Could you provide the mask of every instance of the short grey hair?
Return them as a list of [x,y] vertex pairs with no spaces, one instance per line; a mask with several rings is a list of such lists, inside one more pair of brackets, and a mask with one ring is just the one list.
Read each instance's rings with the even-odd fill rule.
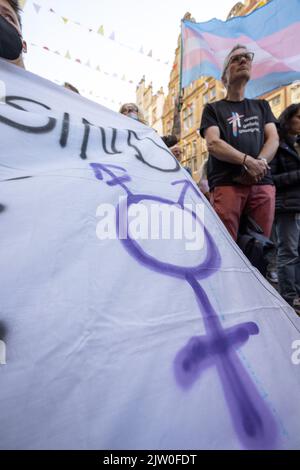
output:
[[248,50],[247,46],[240,44],[236,44],[231,50],[225,58],[224,60],[222,72],[221,78],[222,82],[226,85],[225,78],[226,73],[231,57],[233,52],[238,49],[243,49]]

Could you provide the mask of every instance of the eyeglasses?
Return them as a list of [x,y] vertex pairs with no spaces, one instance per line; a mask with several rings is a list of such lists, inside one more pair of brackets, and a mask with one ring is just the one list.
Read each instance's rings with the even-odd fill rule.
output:
[[254,53],[252,52],[246,52],[248,53],[237,54],[232,56],[229,61],[229,64],[236,63],[240,63],[242,59],[244,59],[248,62],[252,62],[254,58]]

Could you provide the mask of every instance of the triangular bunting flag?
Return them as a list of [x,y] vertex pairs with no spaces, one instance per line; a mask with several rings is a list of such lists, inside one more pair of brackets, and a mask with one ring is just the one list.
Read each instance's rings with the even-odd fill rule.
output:
[[91,67],[90,60],[88,60],[85,65],[85,66],[90,67]]
[[101,25],[98,30],[97,33],[103,35],[104,35],[104,29],[103,25]]
[[91,32],[94,30],[92,28],[88,28],[88,31]]
[[43,46],[43,50],[44,49],[48,51],[50,51],[50,50],[47,46]]
[[19,5],[21,9],[24,9],[25,5],[27,0],[19,0]]
[[75,61],[76,62],[81,64],[81,60],[77,58]]
[[115,40],[115,32],[112,32],[110,36],[109,35],[109,39],[114,40]]
[[66,24],[67,24],[68,20],[69,22],[68,18],[64,17],[62,17],[63,22]]
[[55,51],[56,56],[57,55],[61,55],[59,51]]
[[144,54],[143,46],[142,45],[139,51],[139,53]]
[[65,58],[70,59],[71,59],[71,55],[70,54],[68,50],[65,56]]
[[126,79],[125,75],[123,75],[122,78],[123,81],[127,80]]
[[99,66],[99,64],[96,68],[96,71],[101,72],[101,70]]
[[55,13],[55,11],[51,8],[48,10],[52,13]]
[[35,3],[33,3],[34,8],[37,14],[39,13],[41,6]]
[[152,50],[150,50],[148,54],[148,57],[152,57]]

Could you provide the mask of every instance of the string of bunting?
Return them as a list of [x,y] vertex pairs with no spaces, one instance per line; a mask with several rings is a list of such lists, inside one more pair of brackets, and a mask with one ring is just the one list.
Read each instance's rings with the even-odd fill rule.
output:
[[[116,40],[114,31],[109,35],[105,34],[104,29],[104,25],[100,25],[98,29],[96,30],[85,25],[77,21],[72,20],[64,16],[59,15],[53,8],[48,9],[48,11],[53,14],[57,16],[66,24],[71,23],[81,27],[89,31],[89,33],[94,33],[102,36],[108,39],[117,43],[118,45],[136,52],[146,56],[152,60],[160,63],[167,66],[169,65],[169,61],[165,61],[158,57],[153,57],[153,52],[151,48],[148,53],[144,52],[144,48],[142,44],[139,50],[120,42]],[[31,2],[36,13],[39,14],[41,8],[46,8],[35,2]],[[28,3],[28,0],[23,0],[21,3],[22,8],[24,9],[26,3]]]
[[127,79],[125,74],[119,75],[116,72],[112,73],[102,70],[98,64],[96,67],[92,67],[90,60],[87,60],[87,62],[80,60],[82,59],[72,57],[68,49],[64,55],[57,50],[51,50],[49,47],[45,46],[40,46],[36,44],[31,42],[30,46],[39,48],[43,50],[59,56],[61,56],[68,60],[73,60],[74,62],[89,68],[98,73],[120,80],[129,84],[130,85],[134,85],[134,81],[131,79]]

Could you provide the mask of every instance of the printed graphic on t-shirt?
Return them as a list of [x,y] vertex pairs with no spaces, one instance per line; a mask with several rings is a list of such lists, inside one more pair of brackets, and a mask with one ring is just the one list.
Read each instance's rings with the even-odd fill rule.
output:
[[232,112],[232,116],[228,118],[227,119],[228,123],[232,125],[233,136],[237,138],[239,134],[252,133],[256,132],[260,133],[260,124],[258,115],[247,118],[245,118],[242,122],[242,118],[244,118],[244,115],[240,115],[240,114],[236,112]]

